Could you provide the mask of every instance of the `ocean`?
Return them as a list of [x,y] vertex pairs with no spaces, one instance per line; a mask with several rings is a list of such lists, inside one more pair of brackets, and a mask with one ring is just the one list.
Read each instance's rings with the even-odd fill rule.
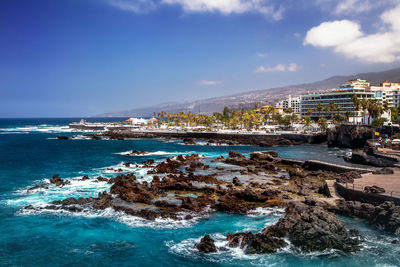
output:
[[[259,209],[246,215],[236,215],[216,213],[206,217],[188,221],[161,220],[149,221],[108,210],[97,212],[89,211],[73,214],[63,211],[46,212],[28,211],[22,208],[27,205],[41,206],[51,201],[72,197],[90,197],[110,188],[106,182],[95,182],[97,176],[112,177],[118,175],[107,168],[120,168],[126,173],[131,172],[141,179],[151,181],[152,177],[135,167],[124,167],[123,162],[140,163],[148,159],[160,161],[175,155],[197,153],[207,157],[226,156],[231,149],[248,155],[253,151],[267,149],[253,146],[207,146],[204,142],[193,145],[185,145],[179,140],[144,139],[128,140],[88,140],[79,132],[71,132],[67,124],[80,119],[0,119],[0,265],[5,266],[191,266],[392,266],[400,266],[400,245],[391,243],[396,237],[369,227],[364,221],[352,218],[342,217],[348,227],[358,229],[365,238],[361,251],[347,255],[332,251],[305,254],[288,248],[274,254],[264,255],[246,255],[239,249],[231,249],[203,256],[194,249],[194,245],[204,234],[210,234],[221,247],[225,243],[224,234],[242,231],[256,232],[273,223],[283,216],[283,211],[279,209]],[[337,163],[346,164],[340,156],[351,151],[325,147],[319,144],[268,148],[278,151],[280,156],[295,159],[316,159]],[[49,180],[55,173],[71,181],[70,185],[59,187],[50,186],[47,190],[26,190]],[[134,149],[149,152],[142,156],[129,156],[126,152]],[[56,140],[59,135],[77,137],[67,140]],[[77,180],[85,175],[92,179],[84,181]],[[97,119],[97,121],[109,121],[109,119]]]

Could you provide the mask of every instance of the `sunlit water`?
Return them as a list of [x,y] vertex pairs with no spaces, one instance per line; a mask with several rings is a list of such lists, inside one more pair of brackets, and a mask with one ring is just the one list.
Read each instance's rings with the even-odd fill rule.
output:
[[[87,211],[77,214],[71,214],[59,211],[42,213],[28,212],[22,209],[26,205],[44,205],[48,202],[69,197],[88,197],[110,188],[107,183],[93,181],[96,176],[112,177],[118,174],[108,168],[120,168],[125,172],[134,172],[139,179],[150,181],[151,177],[141,168],[123,166],[122,162],[140,163],[150,158],[159,161],[178,154],[198,153],[207,157],[226,156],[231,149],[247,155],[256,150],[274,149],[283,157],[298,159],[317,159],[337,163],[346,164],[339,156],[349,152],[345,150],[329,149],[324,146],[293,146],[274,148],[263,148],[248,146],[207,146],[204,142],[194,145],[187,146],[176,140],[129,140],[121,141],[76,139],[72,140],[56,140],[55,136],[62,135],[72,136],[83,133],[72,132],[65,126],[72,120],[40,120],[0,120],[0,265],[31,266],[36,265],[53,266],[86,265],[95,266],[201,266],[206,265],[237,266],[400,266],[400,246],[390,243],[395,237],[370,228],[362,221],[343,217],[349,228],[357,228],[366,238],[361,251],[350,255],[342,255],[331,251],[315,254],[299,254],[288,248],[275,254],[265,255],[244,255],[240,249],[230,249],[207,255],[200,255],[193,247],[204,234],[211,234],[218,246],[224,247],[225,243],[224,235],[240,231],[251,231],[256,232],[275,222],[282,216],[282,210],[259,210],[247,215],[230,215],[218,213],[203,218],[187,221],[159,220],[152,222],[108,210],[100,212]],[[60,188],[51,186],[46,190],[26,191],[30,187],[47,181],[54,173],[70,180],[71,184]],[[128,156],[125,152],[133,149],[150,152],[143,156]],[[83,181],[78,179],[87,174],[92,180]]]

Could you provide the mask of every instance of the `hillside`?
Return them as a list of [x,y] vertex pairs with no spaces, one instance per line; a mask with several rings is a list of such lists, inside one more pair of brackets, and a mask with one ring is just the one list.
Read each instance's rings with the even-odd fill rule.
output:
[[348,76],[336,76],[323,80],[317,82],[286,86],[283,87],[251,91],[243,93],[188,102],[178,103],[165,103],[143,108],[136,108],[128,110],[97,115],[100,117],[128,117],[132,116],[141,117],[147,117],[152,116],[154,112],[165,111],[169,113],[173,113],[182,111],[185,112],[189,111],[206,113],[210,114],[214,112],[221,112],[223,107],[227,106],[237,108],[253,106],[257,102],[264,104],[273,104],[289,95],[300,95],[304,93],[321,91],[337,87],[349,79],[356,78],[366,79],[373,84],[381,83],[385,80],[394,81],[400,81],[400,68],[379,72],[361,73]]

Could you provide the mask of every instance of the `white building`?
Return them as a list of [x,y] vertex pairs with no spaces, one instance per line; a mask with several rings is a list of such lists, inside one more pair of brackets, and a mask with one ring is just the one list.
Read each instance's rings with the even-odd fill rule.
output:
[[301,98],[299,97],[292,97],[290,94],[287,99],[282,100],[276,104],[276,106],[280,106],[284,108],[285,109],[292,108],[293,112],[293,113],[300,114],[301,108]]

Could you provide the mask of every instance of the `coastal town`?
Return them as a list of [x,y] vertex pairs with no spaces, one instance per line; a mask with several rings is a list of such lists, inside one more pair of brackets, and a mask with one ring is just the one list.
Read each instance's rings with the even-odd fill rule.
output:
[[119,123],[88,123],[84,121],[70,124],[70,128],[93,130],[118,129],[145,130],[209,131],[247,133],[271,133],[288,130],[296,132],[303,131],[313,132],[324,131],[328,128],[343,124],[368,125],[375,127],[386,125],[398,127],[400,100],[400,83],[385,81],[378,85],[372,85],[365,80],[355,79],[347,82],[337,88],[316,93],[312,93],[294,97],[290,96],[273,105],[260,105],[260,103],[254,103],[254,108],[246,109],[237,109],[225,107],[222,112],[215,112],[211,114],[196,113],[189,112],[167,113],[163,111],[155,112],[153,117],[149,119],[137,118],[132,118]]

